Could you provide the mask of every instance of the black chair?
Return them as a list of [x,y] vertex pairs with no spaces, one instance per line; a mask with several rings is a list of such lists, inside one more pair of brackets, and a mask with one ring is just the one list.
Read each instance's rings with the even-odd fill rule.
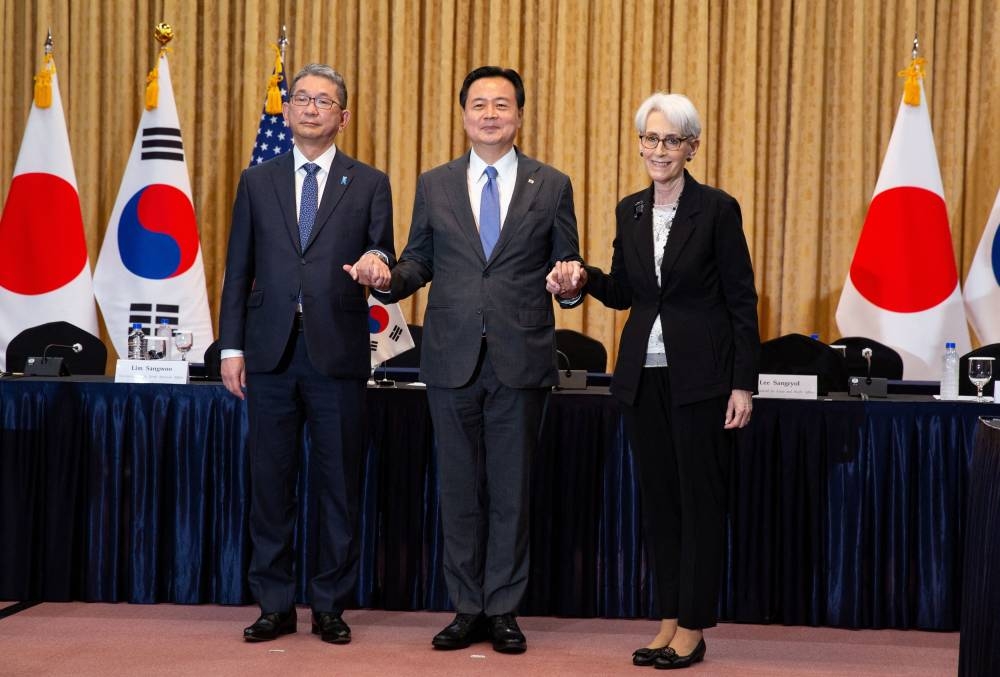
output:
[[818,340],[801,334],[788,334],[761,343],[759,373],[782,374],[811,374],[817,376],[817,390],[820,395],[824,395],[831,391],[846,391],[848,374],[845,359],[839,352]]
[[968,377],[968,363],[970,357],[995,357],[993,367],[993,379],[983,388],[983,395],[993,397],[995,381],[1000,375],[1000,342],[982,346],[961,356],[959,363],[959,395],[977,395],[977,390]]
[[868,376],[866,361],[862,355],[862,350],[867,347],[872,350],[871,363],[871,376],[895,380],[903,379],[903,360],[897,351],[890,347],[872,339],[864,337],[844,337],[832,342],[831,345],[845,345],[845,357],[848,375],[859,376]]
[[579,332],[569,329],[557,329],[555,333],[557,350],[565,355],[565,361],[557,354],[557,367],[562,369],[585,370],[592,373],[605,373],[607,365],[607,351],[602,343]]
[[47,353],[47,357],[61,357],[69,373],[73,375],[105,375],[107,359],[107,348],[98,337],[74,325],[64,321],[56,321],[35,326],[24,330],[11,339],[6,349],[6,368],[8,372],[23,372],[28,357],[42,357],[47,346],[55,344],[70,346],[77,343],[83,347],[79,353],[74,353],[71,348],[51,347]]
[[422,333],[422,325],[407,324],[412,339],[415,347],[389,359],[387,362],[387,367],[410,368],[419,368],[420,364],[420,356]]
[[206,349],[203,357],[204,363],[204,379],[221,381],[221,347],[218,340],[214,340]]

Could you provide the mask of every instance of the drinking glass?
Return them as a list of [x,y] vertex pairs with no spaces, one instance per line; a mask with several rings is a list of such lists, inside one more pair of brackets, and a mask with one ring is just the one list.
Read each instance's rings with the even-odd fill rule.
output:
[[173,337],[174,345],[181,354],[182,361],[186,361],[186,354],[193,346],[193,331],[182,329],[173,329]]
[[983,402],[983,388],[992,379],[992,366],[994,359],[993,357],[970,357],[968,364],[968,374],[970,381],[977,387],[977,401]]

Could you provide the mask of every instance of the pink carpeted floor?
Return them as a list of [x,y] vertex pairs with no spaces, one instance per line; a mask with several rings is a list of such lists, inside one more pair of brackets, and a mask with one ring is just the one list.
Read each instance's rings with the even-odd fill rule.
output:
[[[502,675],[509,677],[572,675],[648,675],[669,673],[630,666],[631,652],[652,637],[658,625],[656,621],[525,617],[518,619],[529,641],[528,653],[513,656],[497,654],[487,642],[454,652],[434,651],[429,644],[431,637],[451,619],[451,614],[422,612],[350,611],[344,615],[353,632],[353,642],[345,646],[326,645],[310,633],[308,609],[299,608],[299,632],[272,642],[249,644],[242,641],[242,628],[256,619],[255,607],[46,603],[0,619],[0,675],[147,676],[170,675],[224,676],[267,675]],[[853,631],[819,628],[723,624],[706,632],[708,650],[705,662],[679,674],[696,676],[785,677],[943,676],[957,674],[959,634],[909,631]]]

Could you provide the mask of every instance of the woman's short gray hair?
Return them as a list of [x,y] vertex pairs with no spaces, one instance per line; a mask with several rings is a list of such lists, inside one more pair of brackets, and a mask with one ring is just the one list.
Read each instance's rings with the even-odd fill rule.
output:
[[640,135],[645,133],[648,116],[654,111],[660,111],[672,125],[676,127],[681,135],[690,138],[700,137],[701,125],[699,114],[692,102],[685,96],[680,94],[663,92],[657,92],[648,97],[638,108],[635,118],[635,126]]
[[344,79],[341,74],[328,65],[315,63],[311,63],[306,65],[295,74],[290,84],[289,92],[289,96],[295,92],[295,88],[299,80],[306,76],[315,76],[322,77],[328,80],[337,87],[340,100],[337,102],[342,109],[347,109],[348,104],[347,89]]

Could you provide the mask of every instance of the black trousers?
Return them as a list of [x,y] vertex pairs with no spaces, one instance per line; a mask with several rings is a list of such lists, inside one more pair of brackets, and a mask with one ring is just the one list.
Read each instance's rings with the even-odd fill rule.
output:
[[293,539],[297,512],[297,484],[300,467],[301,430],[304,420],[310,444],[309,469],[310,476],[309,495],[316,498],[315,510],[309,516],[317,525],[316,559],[308,586],[309,603],[314,611],[340,613],[354,592],[358,573],[358,547],[355,537],[358,517],[365,406],[365,380],[333,378],[317,372],[309,360],[304,335],[295,328],[279,367],[271,373],[248,373],[247,380],[251,490],[249,529],[253,547],[248,579],[252,593],[265,613],[286,611],[294,607],[295,589]]
[[723,429],[728,395],[677,407],[671,400],[669,368],[644,368],[634,405],[622,407],[639,479],[646,554],[654,577],[661,618],[677,618],[680,626],[692,629],[713,627],[716,621],[726,519],[728,476],[732,439],[730,432]]
[[497,379],[484,339],[476,372],[469,383],[459,388],[428,387],[428,400],[435,432],[439,490],[444,547],[444,575],[452,603],[459,613],[496,615],[515,612],[527,587],[529,564],[529,525],[530,471],[549,388],[509,388]]

